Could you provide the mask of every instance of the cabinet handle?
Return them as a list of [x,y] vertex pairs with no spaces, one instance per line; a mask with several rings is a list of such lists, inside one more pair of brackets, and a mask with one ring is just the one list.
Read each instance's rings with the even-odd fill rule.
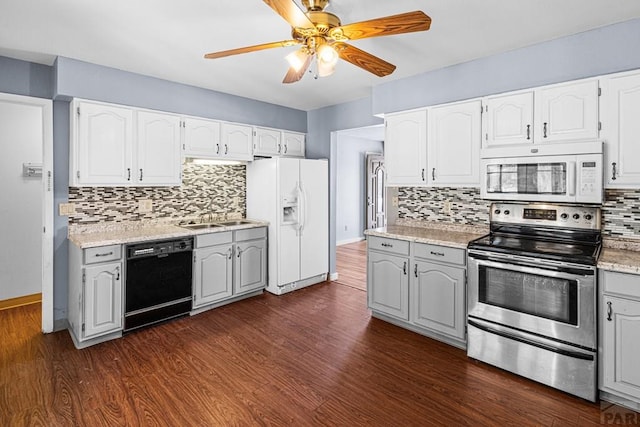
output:
[[548,124],[549,123],[545,122],[543,124],[543,137],[546,138],[547,138],[547,128]]
[[407,262],[405,261],[403,265],[403,274],[406,275],[407,275]]
[[612,180],[616,180],[617,170],[616,168],[617,164],[616,162],[612,162]]
[[418,276],[418,267],[416,263],[414,266],[414,274],[417,279]]
[[432,168],[432,180],[435,181],[435,168]]
[[425,169],[423,168],[421,172],[422,181],[425,181]]
[[384,247],[393,247],[393,245],[388,243],[382,243],[381,245]]
[[430,254],[436,256],[445,256],[445,254],[440,252],[438,252],[430,251]]
[[237,250],[237,258],[240,258],[241,254],[241,248],[238,247]]
[[228,259],[231,259],[233,254],[233,248],[230,247],[228,251]]
[[127,168],[127,181],[130,181],[131,179],[131,168]]
[[144,169],[140,168],[140,172],[139,179],[141,181],[143,181],[143,170]]
[[526,139],[529,140],[530,140],[530,129],[531,125],[529,124],[528,123],[526,131],[527,135]]
[[610,301],[608,302],[607,303],[607,319],[608,321],[612,321],[612,302]]
[[225,155],[228,154],[228,146],[229,145],[225,144],[225,153],[224,153]]
[[116,281],[120,280],[120,267],[116,267],[116,279],[115,279]]
[[113,251],[105,253],[101,253],[95,254],[95,257],[103,257],[113,255]]
[[216,154],[220,154],[220,144],[216,144]]
[[288,148],[288,147],[285,143],[284,148],[284,152],[286,155]]
[[281,144],[278,144],[278,152],[280,155],[281,151]]

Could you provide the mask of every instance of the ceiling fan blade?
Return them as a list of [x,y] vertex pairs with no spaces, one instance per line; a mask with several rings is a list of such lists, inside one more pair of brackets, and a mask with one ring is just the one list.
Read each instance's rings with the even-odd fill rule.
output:
[[430,28],[431,18],[421,11],[415,11],[406,13],[355,23],[333,28],[329,33],[331,37],[338,41],[345,38],[351,40],[381,36],[393,35],[421,31],[425,31]]
[[302,67],[297,71],[292,67],[290,67],[282,82],[286,84],[293,83],[299,81],[303,76],[307,70],[310,64],[313,56],[308,54]]
[[392,74],[396,68],[396,66],[362,50],[346,43],[335,43],[333,46],[337,51],[341,59],[345,60],[359,67],[380,77],[383,77]]
[[293,28],[300,28],[315,29],[315,25],[311,22],[304,12],[291,0],[264,0],[264,2],[289,23]]
[[295,45],[300,43],[296,40],[285,40],[283,41],[268,43],[240,48],[206,54],[203,58],[210,59],[214,59],[234,55],[246,53],[256,51],[279,47],[285,47]]

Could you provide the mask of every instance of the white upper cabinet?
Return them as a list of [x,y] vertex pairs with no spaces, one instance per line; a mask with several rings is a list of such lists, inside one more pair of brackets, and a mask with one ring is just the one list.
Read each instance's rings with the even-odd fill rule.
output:
[[426,185],[427,151],[427,110],[422,110],[408,112],[389,114],[385,116],[385,166],[387,170],[387,185]]
[[634,72],[604,77],[601,81],[602,93],[601,105],[602,127],[601,135],[605,142],[605,185],[610,188],[627,187],[640,187],[640,72]]
[[221,153],[221,157],[235,160],[248,161],[253,160],[253,126],[231,123],[222,122]]
[[138,111],[137,116],[137,158],[136,177],[138,185],[173,185],[177,186],[181,184],[180,137],[181,120],[179,116],[161,113]]
[[219,121],[186,117],[184,120],[184,131],[183,152],[184,156],[191,157],[195,157],[199,156],[206,157],[216,156],[220,155],[221,141],[221,124]]
[[535,108],[535,127],[534,136],[535,142],[554,142],[559,141],[594,140],[598,139],[598,97],[599,85],[597,79],[575,82],[541,88],[536,91]]
[[293,132],[283,131],[282,134],[283,148],[282,155],[289,157],[305,157],[305,134]]
[[280,130],[256,127],[254,131],[254,155],[259,156],[279,156],[282,152],[282,133]]
[[132,184],[133,162],[133,111],[128,108],[83,102],[72,102],[71,107],[71,129],[70,184],[75,185],[89,185]]
[[74,100],[71,105],[70,186],[173,186],[180,185],[181,160],[180,155],[180,117],[176,115],[161,113],[80,100]]
[[430,108],[428,112],[429,130],[427,142],[428,152],[427,158],[428,166],[427,181],[429,185],[438,186],[462,185],[471,186],[479,186],[479,154],[481,142],[481,111],[482,107],[480,99]]
[[533,91],[530,91],[521,93],[493,96],[488,97],[484,99],[484,124],[485,128],[484,137],[484,147],[490,147],[503,145],[520,144],[529,144],[533,142],[533,104],[534,96]]

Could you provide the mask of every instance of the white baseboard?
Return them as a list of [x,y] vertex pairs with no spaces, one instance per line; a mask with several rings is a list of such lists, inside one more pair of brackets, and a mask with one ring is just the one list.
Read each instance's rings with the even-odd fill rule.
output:
[[332,281],[337,281],[339,276],[337,272],[334,272],[329,274],[329,280]]
[[359,237],[355,238],[347,239],[336,242],[336,246],[340,246],[343,245],[357,242],[365,240],[365,238],[363,237]]

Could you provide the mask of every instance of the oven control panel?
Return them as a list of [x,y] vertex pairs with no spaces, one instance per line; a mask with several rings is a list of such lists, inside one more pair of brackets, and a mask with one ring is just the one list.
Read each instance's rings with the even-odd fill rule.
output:
[[540,225],[560,227],[576,228],[592,230],[600,230],[601,226],[601,219],[600,208],[588,206],[544,204],[510,203],[492,203],[490,213],[490,221],[503,223]]

